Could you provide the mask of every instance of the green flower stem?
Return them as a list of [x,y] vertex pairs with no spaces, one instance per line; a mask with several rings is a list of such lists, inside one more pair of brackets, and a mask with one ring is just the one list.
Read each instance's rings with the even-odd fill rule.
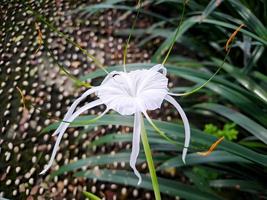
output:
[[155,168],[152,157],[150,146],[148,142],[147,134],[145,129],[143,117],[141,119],[141,137],[145,153],[147,162],[148,164],[150,174],[155,197],[156,200],[161,200],[160,192],[159,187],[158,181],[156,173]]

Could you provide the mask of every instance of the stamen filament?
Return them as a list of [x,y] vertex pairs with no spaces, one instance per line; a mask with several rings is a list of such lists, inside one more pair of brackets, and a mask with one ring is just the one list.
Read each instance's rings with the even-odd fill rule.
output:
[[158,134],[159,132],[159,135],[171,143],[177,145],[179,145],[176,141],[170,138],[162,131],[157,127],[151,119],[146,112],[143,112],[144,115],[150,124],[154,129]]
[[232,47],[232,42],[237,34],[243,26],[246,26],[243,24],[241,24],[234,32],[229,38],[225,46],[225,50],[227,51],[225,56],[221,64],[213,75],[204,83],[198,87],[194,89],[191,91],[183,93],[169,93],[170,95],[175,96],[186,96],[194,93],[206,86],[220,71],[225,63],[228,56]]
[[168,50],[168,51],[162,63],[163,66],[166,62],[170,54],[170,53],[172,50],[176,40],[179,33],[180,28],[182,24],[184,16],[186,4],[189,3],[185,0],[183,2],[183,8],[181,18],[180,20],[174,36],[170,47]]
[[91,84],[84,81],[82,81],[77,78],[68,71],[65,67],[60,64],[58,60],[54,57],[53,53],[48,47],[44,41],[43,45],[44,47],[49,53],[52,58],[52,59],[65,74],[71,79],[79,86],[83,86],[87,88],[91,88],[92,86]]
[[126,72],[126,62],[127,52],[129,44],[132,34],[133,31],[136,24],[137,19],[139,15],[141,6],[141,0],[138,0],[138,8],[137,13],[131,28],[130,33],[127,40],[123,53],[123,64],[124,72]]
[[102,118],[109,110],[108,107],[105,111],[96,117],[92,119],[88,120],[84,120],[77,122],[62,121],[62,122],[71,124],[72,125],[87,125],[93,123],[94,123],[98,120]]
[[81,50],[83,54],[84,54],[89,58],[100,68],[105,72],[108,74],[110,72],[108,72],[97,58],[90,54],[78,44],[70,39],[68,36],[60,31],[45,19],[45,18],[34,11],[32,9],[28,8],[32,14],[36,16],[39,20],[46,24],[51,30],[55,32],[59,35],[65,39],[80,50]]

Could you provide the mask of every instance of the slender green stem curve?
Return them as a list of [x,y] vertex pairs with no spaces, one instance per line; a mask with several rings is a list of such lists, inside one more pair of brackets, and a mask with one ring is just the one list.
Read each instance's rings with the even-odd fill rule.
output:
[[219,66],[215,73],[205,82],[203,84],[196,88],[191,91],[183,93],[170,93],[170,95],[177,96],[185,96],[190,95],[196,92],[206,86],[220,71],[223,67],[223,65],[224,65],[229,54],[232,48],[232,42],[229,46],[229,47],[222,62]]
[[148,142],[147,134],[145,129],[143,117],[141,117],[141,137],[145,153],[151,178],[155,197],[156,200],[161,200],[160,191],[157,177],[155,167],[153,162],[152,155],[149,143]]
[[58,60],[57,60],[53,54],[53,53],[48,47],[48,46],[44,40],[43,44],[44,48],[45,48],[52,58],[52,59],[58,66],[68,77],[74,81],[76,85],[81,86],[83,86],[87,88],[91,88],[93,86],[89,83],[87,83],[83,81],[81,81],[69,72],[64,66],[60,64]]
[[133,31],[138,17],[140,12],[140,9],[142,5],[141,4],[141,0],[138,0],[138,8],[137,13],[131,28],[130,33],[127,40],[126,44],[124,48],[123,55],[123,64],[124,72],[126,72],[126,62],[127,52],[129,44],[132,34]]
[[45,18],[34,11],[30,8],[28,8],[31,13],[42,22],[48,26],[51,30],[55,32],[60,36],[62,37],[76,47],[80,50],[82,51],[82,53],[92,60],[96,65],[108,74],[108,72],[104,67],[99,60],[92,55],[90,54],[78,44],[71,39],[65,34],[60,31],[52,24],[48,22]]
[[187,1],[188,0],[184,0],[183,3],[183,8],[181,18],[180,20],[174,36],[170,47],[162,63],[163,66],[166,62],[170,54],[170,53],[172,50],[176,40],[179,33],[179,31],[183,21],[185,10],[186,5]]
[[83,125],[87,125],[92,124],[96,122],[104,116],[100,115],[92,119],[87,120],[83,120],[78,122],[73,121],[75,122],[63,121],[65,120],[60,121],[61,124],[61,122],[68,123],[71,125],[79,125],[79,126]]
[[230,47],[225,56],[224,59],[221,64],[213,75],[204,83],[198,87],[194,89],[191,91],[183,93],[177,93],[175,94],[171,93],[171,95],[176,96],[186,96],[194,93],[206,86],[215,76],[219,73],[223,66],[226,61],[227,58],[230,52],[231,47]]

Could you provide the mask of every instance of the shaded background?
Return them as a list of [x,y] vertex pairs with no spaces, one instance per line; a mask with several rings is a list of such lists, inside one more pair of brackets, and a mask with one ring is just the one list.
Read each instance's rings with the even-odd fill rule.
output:
[[[3,0],[0,5],[0,125],[1,129],[0,146],[0,196],[11,199],[85,199],[81,191],[90,191],[108,199],[154,199],[152,191],[88,179],[74,177],[71,172],[49,179],[48,173],[42,176],[38,175],[49,159],[55,139],[50,133],[41,133],[44,127],[62,118],[70,105],[86,88],[77,86],[59,67],[55,59],[77,78],[95,71],[97,67],[78,49],[50,29],[27,11],[29,7],[44,17],[56,27],[101,61],[106,66],[122,64],[123,48],[136,13],[118,9],[109,9],[94,13],[78,11],[79,9],[99,3],[99,1],[11,1]],[[245,122],[237,122],[224,116],[211,114],[210,110],[192,108],[192,105],[204,102],[218,103],[246,115],[264,127],[267,127],[266,101],[262,101],[266,96],[266,39],[266,2],[240,1],[242,5],[255,15],[262,24],[261,27],[254,18],[230,1],[216,1],[190,1],[186,18],[199,15],[198,21],[193,28],[180,38],[174,49],[174,53],[168,61],[175,66],[189,67],[200,73],[200,77],[210,77],[219,65],[211,61],[213,57],[223,59],[225,54],[223,47],[227,39],[238,25],[243,21],[246,25],[246,29],[259,38],[239,33],[238,40],[233,44],[234,49],[227,61],[233,65],[235,70],[243,70],[240,76],[232,76],[236,73],[227,70],[207,88],[192,97],[184,97],[181,101],[187,112],[192,126],[209,132],[205,125],[210,122],[221,129],[232,120],[239,126],[225,130],[223,134],[227,135],[227,139],[266,156],[266,144],[252,137],[251,132],[261,130],[256,128],[251,131],[245,128]],[[237,161],[231,163],[227,160],[225,165],[211,164],[213,168],[218,169],[215,174],[211,170],[209,174],[204,171],[211,168],[192,168],[192,171],[182,171],[171,168],[160,173],[162,177],[178,180],[183,183],[194,186],[204,192],[211,192],[209,187],[215,187],[217,193],[225,199],[266,199],[266,178],[266,166],[255,164],[241,164]],[[182,2],[168,1],[161,7],[160,0],[155,2],[145,1],[143,5],[144,10],[151,13],[140,13],[127,55],[127,63],[142,63],[159,61],[159,51],[173,33],[181,16]],[[108,125],[100,127],[70,128],[66,131],[51,172],[66,164],[98,154],[113,154],[118,151],[131,148],[130,144],[122,142],[95,148],[87,148],[91,141],[109,133],[131,133],[131,128]],[[151,114],[153,118],[165,121],[177,122],[178,114],[172,111],[167,104],[163,104],[163,108]],[[180,90],[191,88],[195,84],[171,74],[169,86],[181,86]],[[38,24],[48,49],[53,53],[52,57],[43,45],[38,52],[38,32],[35,23]],[[129,169],[127,161],[107,164],[108,169]],[[227,27],[205,22],[206,18],[234,24],[234,28]],[[17,87],[22,91],[27,104],[27,110],[23,109],[20,93]],[[246,101],[238,93],[226,93],[229,88],[239,92],[252,101]],[[105,106],[101,106],[92,110],[87,114],[98,114]],[[228,182],[211,182],[217,178],[232,179]],[[147,172],[147,167],[145,163],[139,166],[141,172]],[[136,2],[127,2],[121,4],[133,8]],[[243,88],[231,88],[230,82]],[[162,199],[176,199],[164,194]],[[100,80],[95,79],[93,85],[99,84]],[[215,131],[215,137],[220,136],[219,131]],[[93,94],[85,103],[94,99]],[[254,86],[258,83],[263,91]],[[246,182],[238,182],[242,177]],[[219,6],[218,12],[213,11]],[[248,127],[255,127],[251,123]],[[188,79],[194,82],[194,78]],[[96,170],[101,166],[95,166]]]

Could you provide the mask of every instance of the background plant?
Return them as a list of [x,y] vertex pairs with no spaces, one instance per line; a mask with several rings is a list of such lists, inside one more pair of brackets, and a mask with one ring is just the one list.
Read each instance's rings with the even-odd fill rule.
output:
[[[266,80],[266,5],[265,1],[238,1],[234,0],[222,1],[191,1],[187,3],[186,15],[180,30],[174,50],[166,66],[173,84],[180,87],[173,88],[173,92],[185,92],[190,91],[207,81],[215,71],[225,55],[224,46],[231,33],[242,23],[246,25],[238,35],[223,70],[204,88],[190,96],[184,97],[178,99],[190,115],[191,123],[194,127],[191,151],[186,167],[182,164],[179,150],[183,146],[174,146],[158,137],[150,126],[146,124],[148,135],[160,179],[161,190],[164,195],[179,196],[186,199],[253,199],[266,198],[266,174]],[[136,28],[133,33],[136,43],[141,47],[150,49],[155,53],[151,61],[156,63],[163,60],[167,48],[171,43],[181,16],[182,6],[182,1],[160,0],[156,1],[145,1],[140,12],[140,21],[145,18],[150,20],[154,23],[151,27]],[[130,153],[126,150],[113,155],[107,154],[91,156],[60,168],[54,175],[62,175],[66,172],[74,172],[75,176],[101,180],[136,186],[136,180],[130,171],[120,170],[113,170],[112,164],[120,161],[124,162],[128,160]],[[77,9],[73,12],[80,15],[81,19],[89,19],[94,15],[101,16],[105,9],[120,9],[126,13],[115,22],[126,19],[137,12],[135,5],[129,1],[113,1]],[[201,157],[195,153],[207,149],[217,138],[206,133],[203,124],[211,123],[220,129],[230,123],[235,123],[238,134],[235,140],[222,142],[214,152],[208,157]],[[130,143],[132,134],[118,134],[114,131],[110,131],[107,135],[93,141],[88,147],[88,151],[104,146],[108,147],[118,143]],[[82,135],[95,133],[92,127],[112,124],[130,126],[132,118],[124,118],[111,114],[97,123],[87,126],[76,124],[82,128],[77,141],[82,142]],[[154,121],[160,128],[178,141],[183,141],[183,128],[170,118],[171,122]],[[82,80],[93,79],[95,85],[104,74],[99,70],[80,78]],[[144,183],[140,187],[147,189],[152,189],[149,177],[144,175],[148,172],[143,169]],[[145,68],[153,65],[136,63],[128,66],[128,69]],[[113,34],[128,36],[132,29],[119,29]],[[175,116],[173,110],[167,109],[160,111],[169,116]],[[122,66],[111,66],[108,70],[122,69]],[[144,155],[140,155],[140,164],[146,161]],[[90,119],[95,116],[85,116],[78,120]],[[94,166],[100,166],[100,170],[94,170]],[[5,163],[1,163],[1,168],[5,168]],[[46,131],[52,129],[55,125],[49,127]]]
[[[182,163],[176,147],[158,137],[147,123],[148,136],[154,155],[154,159],[158,167],[159,180],[161,192],[171,196],[179,196],[186,199],[227,199],[231,198],[240,199],[256,199],[266,196],[265,172],[267,163],[266,148],[267,137],[266,132],[267,121],[266,106],[266,64],[265,49],[267,41],[267,31],[265,27],[267,18],[263,9],[266,8],[266,3],[262,1],[253,2],[249,1],[188,1],[186,16],[183,22],[176,43],[175,51],[171,56],[166,66],[174,81],[178,80],[181,85],[171,90],[178,92],[184,92],[189,91],[207,81],[222,61],[224,54],[224,44],[235,28],[243,22],[246,26],[236,40],[221,73],[217,76],[204,88],[191,96],[180,98],[180,102],[187,107],[187,112],[191,114],[195,127],[192,131],[191,153],[188,157],[186,167]],[[139,45],[145,47],[149,46],[158,40],[162,41],[152,57],[152,62],[159,62],[170,44],[178,22],[177,11],[182,11],[182,2],[160,1],[147,1],[139,13],[143,15],[148,15],[153,18],[154,24],[148,28],[136,28],[132,33]],[[97,178],[103,181],[115,182],[135,186],[134,178],[131,173],[123,170],[111,170],[104,166],[117,161],[126,161],[129,156],[129,152],[125,151],[116,153],[116,155],[100,155],[96,157],[91,157],[62,167],[53,175],[59,175],[65,172],[76,170],[86,166],[91,169],[78,171],[74,175],[80,177]],[[104,9],[123,9],[129,12],[137,12],[128,2],[106,1],[108,2],[80,9],[76,11],[88,15],[96,14]],[[169,135],[179,141],[183,141],[183,128],[175,122],[168,122],[154,121],[158,126]],[[111,133],[92,142],[90,146],[110,145],[116,142],[131,142],[131,134],[124,134],[120,135]],[[229,140],[236,139],[232,142],[226,140],[220,144],[219,148],[207,157],[201,157],[195,153],[205,149],[217,139],[213,136],[225,135]],[[100,120],[96,125],[116,124],[130,126],[132,118],[124,118],[111,114]],[[102,71],[98,70],[81,78],[81,80],[94,79],[104,75]],[[137,63],[127,65],[127,69],[148,68],[153,64],[144,64]],[[152,189],[149,178],[143,174],[144,182],[139,186],[148,189]],[[202,132],[203,124],[212,122],[225,127],[218,131],[218,127],[210,125],[203,130],[213,135]],[[106,169],[99,169],[100,176],[91,168],[95,165],[101,165]],[[131,30],[123,29],[115,33],[121,35],[128,35]],[[107,69],[111,71],[121,69],[121,66],[112,66]],[[79,120],[89,119],[94,116],[82,116]],[[140,154],[139,163],[144,162],[144,155]],[[169,178],[170,171],[176,178]],[[51,130],[55,125],[49,127],[46,131]],[[235,127],[229,123],[236,123]],[[168,12],[161,12],[168,9]],[[177,178],[180,176],[186,179]]]

